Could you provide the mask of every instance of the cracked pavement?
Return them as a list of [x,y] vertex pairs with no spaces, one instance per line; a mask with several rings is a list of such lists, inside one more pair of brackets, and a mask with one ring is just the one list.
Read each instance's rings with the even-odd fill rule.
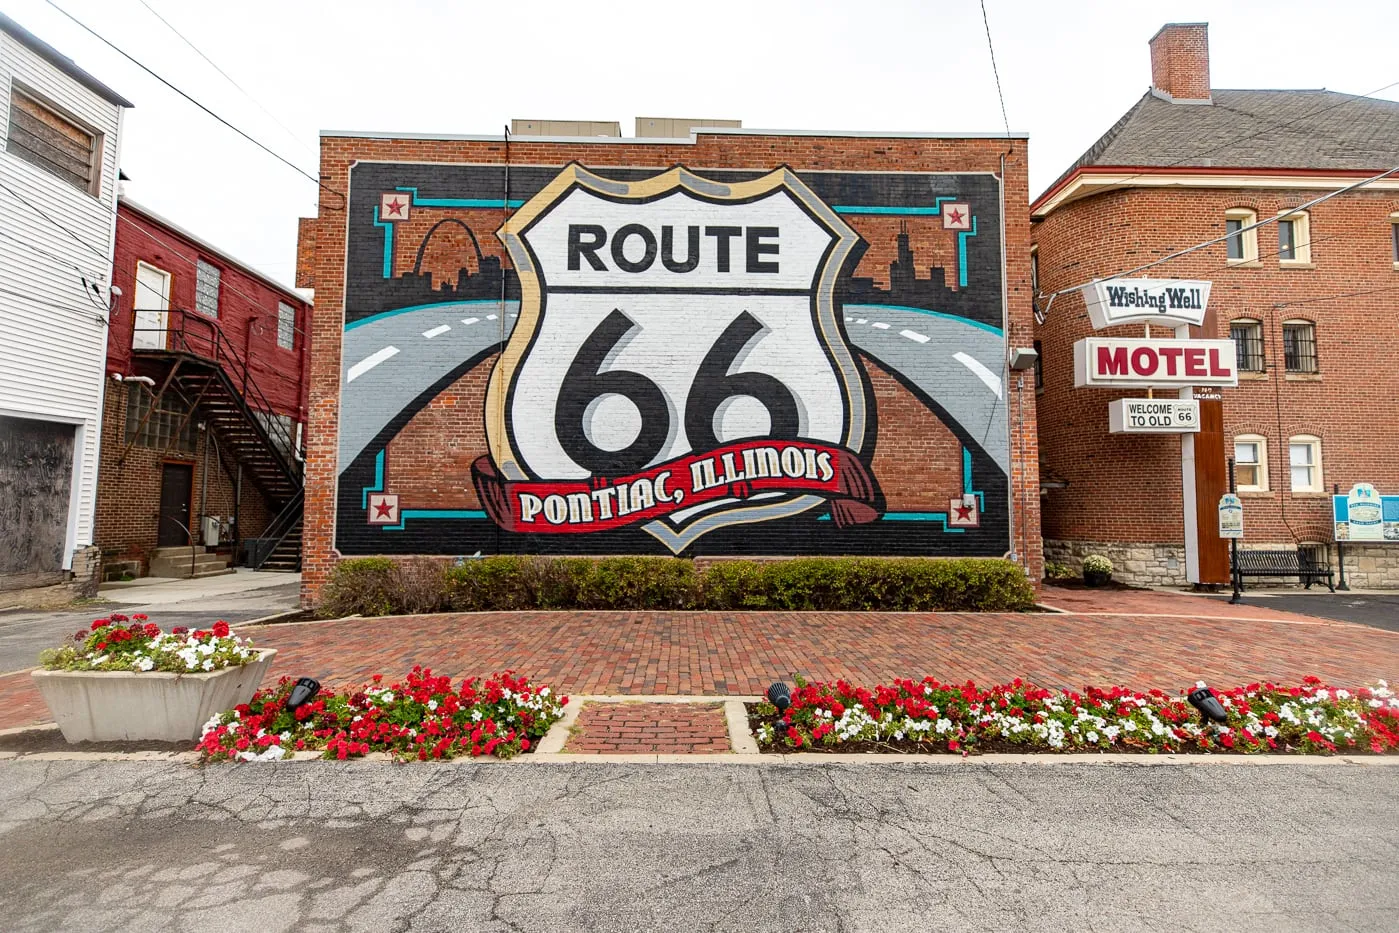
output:
[[1337,764],[1238,765],[832,764],[772,766],[482,763],[410,766],[373,762],[306,762],[198,768],[167,761],[104,762],[0,760],[0,906],[6,930],[354,931],[755,930],[1390,930],[1399,901],[1399,768]]

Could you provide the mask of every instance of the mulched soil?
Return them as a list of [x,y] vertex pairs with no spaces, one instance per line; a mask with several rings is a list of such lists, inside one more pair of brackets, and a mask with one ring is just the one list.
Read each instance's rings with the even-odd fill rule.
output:
[[1100,586],[1090,587],[1079,576],[1069,578],[1055,578],[1044,582],[1057,588],[1079,590],[1120,591],[1149,592],[1149,588],[1131,586],[1114,580]]
[[34,729],[0,736],[0,751],[27,754],[55,752],[85,752],[124,753],[154,751],[163,752],[185,752],[194,750],[196,742],[170,742],[147,740],[67,743],[58,729]]

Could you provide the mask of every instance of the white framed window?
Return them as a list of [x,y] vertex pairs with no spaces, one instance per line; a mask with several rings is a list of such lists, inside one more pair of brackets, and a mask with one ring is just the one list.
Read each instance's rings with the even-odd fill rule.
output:
[[92,196],[100,195],[102,136],[41,98],[12,84],[10,96],[9,119],[5,142],[5,151],[59,178]]
[[1239,491],[1250,492],[1259,492],[1268,490],[1267,443],[1265,438],[1259,435],[1238,435],[1234,441],[1235,477],[1236,487]]
[[1392,258],[1396,270],[1399,270],[1399,212],[1395,212],[1390,215],[1390,228],[1391,238]]
[[295,348],[296,309],[285,302],[279,302],[277,320],[277,345],[284,349],[291,350]]
[[1307,435],[1300,435],[1289,438],[1290,483],[1292,492],[1323,492],[1321,461],[1321,442],[1318,437]]
[[218,318],[221,271],[218,267],[199,259],[197,265],[195,303],[197,311],[211,318]]
[[1277,222],[1279,243],[1278,254],[1280,264],[1296,266],[1311,264],[1309,219],[1307,212],[1280,212],[1281,219]]
[[1226,211],[1225,231],[1229,238],[1226,242],[1226,257],[1228,262],[1236,264],[1258,261],[1257,229],[1247,229],[1257,222],[1256,211],[1244,208],[1237,208]]

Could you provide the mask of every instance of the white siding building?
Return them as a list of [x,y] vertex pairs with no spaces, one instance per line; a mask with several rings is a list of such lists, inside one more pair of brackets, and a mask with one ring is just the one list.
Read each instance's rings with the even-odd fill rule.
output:
[[0,589],[57,582],[69,571],[85,573],[97,559],[92,545],[118,179],[119,136],[127,101],[10,19],[0,13]]

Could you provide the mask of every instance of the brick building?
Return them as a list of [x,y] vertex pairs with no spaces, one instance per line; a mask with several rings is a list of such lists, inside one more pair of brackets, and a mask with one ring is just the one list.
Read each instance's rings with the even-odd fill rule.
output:
[[[1328,547],[1333,538],[1330,494],[1363,481],[1399,494],[1399,463],[1392,454],[1399,401],[1399,370],[1378,360],[1377,350],[1393,341],[1399,316],[1399,177],[1391,176],[1251,231],[1249,227],[1399,165],[1399,104],[1323,90],[1211,90],[1206,24],[1170,24],[1151,39],[1152,88],[1032,205],[1042,367],[1038,412],[1045,486],[1043,529],[1046,558],[1073,563],[1094,551],[1109,556],[1127,581],[1186,583],[1186,480],[1207,470],[1216,486],[1196,489],[1197,547],[1223,555],[1213,517],[1228,457],[1234,457],[1245,514],[1244,548]],[[1197,438],[1193,464],[1184,467],[1180,436],[1108,433],[1108,404],[1141,391],[1074,387],[1073,344],[1094,332],[1077,286],[1125,272],[1216,236],[1224,241],[1151,268],[1146,277],[1212,281],[1208,312],[1191,337],[1234,339],[1239,383],[1202,402],[1202,421],[1218,412],[1217,442]],[[1349,545],[1345,559],[1352,585],[1399,586],[1399,547]],[[1099,330],[1096,335],[1141,338],[1142,323]],[[1146,328],[1151,337],[1172,337],[1169,328]]]
[[[175,576],[219,571],[241,557],[239,543],[270,536],[282,539],[280,552],[266,560],[265,569],[297,569],[303,435],[308,402],[310,302],[146,208],[123,197],[118,202],[113,280],[121,292],[114,304],[108,336],[107,373],[97,505],[97,538],[109,577],[123,573]],[[253,552],[252,562],[262,564],[273,543]]]
[[341,557],[382,554],[458,557],[479,553],[648,554],[704,557],[821,554],[1013,555],[1038,580],[1040,568],[1034,392],[1007,360],[1032,339],[1025,139],[960,135],[787,132],[742,129],[734,122],[647,118],[625,139],[616,124],[517,121],[513,137],[328,132],[322,135],[320,212],[300,223],[297,285],[316,290],[307,473],[304,587],[310,601]]

